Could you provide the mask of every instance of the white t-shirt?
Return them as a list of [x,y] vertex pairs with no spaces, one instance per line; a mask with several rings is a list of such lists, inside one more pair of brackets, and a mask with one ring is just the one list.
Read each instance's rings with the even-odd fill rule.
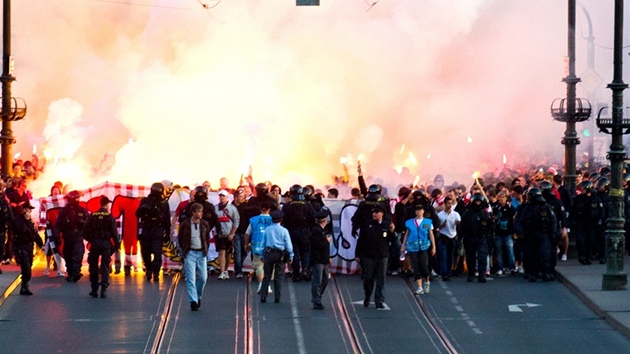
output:
[[448,213],[444,210],[437,214],[440,220],[440,225],[443,225],[446,221],[446,225],[440,227],[439,233],[452,238],[456,237],[457,233],[456,226],[457,222],[461,222],[461,217],[459,213],[451,209],[451,213]]

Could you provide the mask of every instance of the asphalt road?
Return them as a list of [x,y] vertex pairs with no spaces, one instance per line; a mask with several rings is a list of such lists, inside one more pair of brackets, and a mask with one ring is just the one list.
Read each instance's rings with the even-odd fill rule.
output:
[[516,276],[497,277],[485,284],[465,282],[465,277],[457,277],[449,282],[433,280],[430,294],[414,297],[406,279],[399,277],[388,277],[386,284],[386,310],[377,310],[373,303],[367,308],[362,307],[363,293],[360,276],[333,276],[324,296],[325,310],[314,310],[310,301],[310,283],[293,283],[285,278],[281,303],[274,303],[272,294],[266,303],[260,303],[255,284],[249,278],[220,281],[214,276],[210,277],[199,311],[191,312],[184,282],[178,275],[162,277],[159,283],[145,281],[140,272],[128,277],[113,275],[107,299],[89,297],[89,283],[86,276],[77,283],[68,283],[62,278],[44,278],[36,272],[31,284],[35,296],[19,296],[17,288],[0,307],[0,352],[69,353],[400,353],[420,352],[441,353],[508,353],[630,352],[630,342],[598,317],[559,282],[531,284]]

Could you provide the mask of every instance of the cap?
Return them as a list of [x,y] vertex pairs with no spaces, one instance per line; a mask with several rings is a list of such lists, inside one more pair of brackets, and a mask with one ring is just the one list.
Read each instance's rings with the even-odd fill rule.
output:
[[326,219],[328,216],[329,215],[327,211],[325,210],[321,210],[315,214],[315,218],[318,219]]
[[272,218],[273,219],[279,219],[283,218],[284,214],[281,210],[274,210],[272,211],[271,211],[270,215]]
[[385,209],[382,205],[378,204],[375,204],[372,209],[372,212],[380,212],[385,213]]
[[102,196],[100,200],[100,205],[103,206],[107,204],[112,203],[112,201],[106,196]]
[[34,209],[36,208],[29,203],[31,202],[26,202],[22,207],[22,209]]
[[230,195],[229,194],[228,191],[224,190],[221,190],[219,193],[219,195],[226,196]]
[[414,210],[425,209],[424,205],[420,203],[419,203],[415,205]]

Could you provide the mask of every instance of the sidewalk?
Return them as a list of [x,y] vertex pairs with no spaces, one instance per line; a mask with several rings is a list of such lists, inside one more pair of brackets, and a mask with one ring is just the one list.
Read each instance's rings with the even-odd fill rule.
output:
[[[610,291],[602,291],[602,284],[603,275],[606,271],[606,265],[602,265],[595,261],[592,265],[580,265],[576,259],[570,259],[565,262],[558,262],[556,269],[558,279],[574,293],[588,306],[595,312],[597,316],[601,317],[615,329],[630,339],[630,292],[629,287],[624,290]],[[624,256],[624,271],[628,273],[630,258],[629,256]]]

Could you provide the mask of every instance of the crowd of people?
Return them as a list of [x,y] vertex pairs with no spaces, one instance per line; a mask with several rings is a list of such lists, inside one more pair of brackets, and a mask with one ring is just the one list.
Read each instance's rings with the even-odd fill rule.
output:
[[[359,165],[357,187],[349,188],[352,199],[356,199],[357,209],[352,219],[352,236],[357,237],[356,260],[361,265],[365,308],[372,304],[372,293],[376,308],[384,308],[384,284],[387,275],[401,275],[415,278],[417,296],[429,293],[432,279],[447,280],[464,273],[469,281],[486,282],[489,276],[520,275],[532,282],[553,280],[556,263],[567,259],[570,235],[574,238],[580,263],[605,262],[605,239],[610,171],[607,167],[589,172],[578,170],[576,195],[572,196],[564,186],[562,177],[554,167],[532,169],[531,173],[513,175],[513,171],[505,171],[498,175],[488,174],[475,178],[470,186],[454,183],[447,187],[443,175],[437,175],[432,184],[399,186],[397,195],[390,198],[380,184],[372,183],[368,188]],[[338,186],[322,190],[295,184],[283,195],[279,186],[266,183],[256,183],[249,177],[236,188],[229,188],[226,178],[221,180],[218,205],[208,202],[210,184],[206,182],[190,190],[190,199],[182,202],[172,214],[168,202],[169,194],[180,187],[166,181],[153,183],[148,196],[142,199],[136,212],[139,223],[138,239],[147,281],[159,281],[162,264],[163,242],[174,241],[181,256],[191,310],[199,310],[209,271],[207,257],[211,238],[218,253],[218,280],[230,279],[229,263],[234,260],[233,276],[238,279],[244,277],[243,264],[249,254],[260,300],[263,304],[271,294],[280,303],[285,269],[294,282],[311,281],[313,308],[323,310],[322,297],[329,277],[330,245],[333,234],[331,211],[325,206],[325,199],[339,198]],[[111,200],[104,196],[100,200],[101,209],[91,214],[79,204],[80,194],[77,190],[65,193],[67,204],[60,211],[54,225],[46,222],[44,243],[30,217],[32,209],[27,177],[13,177],[9,186],[0,185],[4,198],[0,198],[0,231],[5,237],[1,252],[5,264],[13,259],[22,267],[22,295],[33,295],[28,286],[35,243],[46,253],[46,276],[52,268],[69,282],[79,282],[86,241],[89,245],[88,261],[92,290],[89,296],[106,298],[112,254],[118,254],[121,242],[114,220],[108,210]],[[60,195],[65,187],[59,181],[51,189],[51,195]],[[624,174],[624,183],[630,181],[630,174]],[[630,202],[626,191],[626,205]]]

